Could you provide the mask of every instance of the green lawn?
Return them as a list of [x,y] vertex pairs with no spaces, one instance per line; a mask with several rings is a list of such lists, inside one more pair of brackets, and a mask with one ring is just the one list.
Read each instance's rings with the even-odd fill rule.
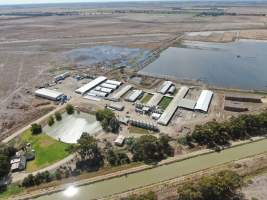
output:
[[144,96],[141,100],[141,103],[145,104],[151,99],[153,95],[148,93],[145,95]]
[[58,141],[47,135],[47,134],[43,133],[39,135],[32,135],[30,130],[26,130],[21,136],[21,140],[27,143],[31,143],[32,147],[35,151],[36,153],[35,160],[31,161],[27,163],[27,169],[25,169],[29,172],[32,172],[50,165],[56,162],[57,161],[61,160],[68,156],[69,154],[66,150],[66,148],[70,145]]
[[5,191],[2,193],[0,193],[0,199],[7,199],[13,196],[14,195],[16,195],[22,192],[23,192],[24,189],[23,188],[18,186],[19,185],[12,184],[10,185],[8,185],[6,191]]
[[163,110],[165,110],[172,100],[174,98],[164,96],[160,102],[159,105]]

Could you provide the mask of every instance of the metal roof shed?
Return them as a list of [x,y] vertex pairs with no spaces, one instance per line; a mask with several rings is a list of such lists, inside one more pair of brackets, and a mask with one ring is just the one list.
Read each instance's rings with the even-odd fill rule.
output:
[[123,83],[118,81],[112,80],[107,80],[105,83],[113,85],[115,85],[119,86]]
[[93,80],[85,85],[81,87],[75,91],[76,93],[84,95],[82,94],[84,94],[95,87],[100,84],[106,80],[107,80],[107,78],[103,76],[101,76]]
[[196,101],[189,99],[187,99],[183,98],[184,99],[180,99],[178,102],[178,107],[187,109],[192,110],[194,110],[196,103]]
[[167,93],[169,89],[173,84],[171,81],[165,81],[162,85],[159,91],[160,93],[165,94]]
[[118,86],[116,85],[104,83],[100,85],[102,86],[101,87],[113,89],[114,90],[118,88]]
[[112,97],[115,99],[119,100],[122,96],[126,94],[131,88],[132,90],[132,85],[127,85],[125,86],[118,91],[119,92],[114,93]]
[[57,101],[61,99],[61,98],[64,94],[61,92],[59,92],[57,91],[44,88],[40,89],[39,89],[35,91],[35,95],[40,97],[55,101]]
[[133,90],[133,93],[132,93],[126,97],[126,100],[131,102],[135,102],[143,93],[143,91],[141,90]]
[[213,92],[209,90],[203,90],[200,95],[196,104],[195,109],[196,110],[204,112],[208,112],[209,107],[213,96]]

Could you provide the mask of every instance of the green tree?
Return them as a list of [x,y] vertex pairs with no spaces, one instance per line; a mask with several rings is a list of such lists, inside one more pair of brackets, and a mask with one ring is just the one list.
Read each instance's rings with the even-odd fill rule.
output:
[[40,124],[37,124],[35,123],[31,125],[31,131],[33,135],[36,135],[42,133],[42,128]]
[[51,126],[55,123],[54,118],[55,117],[51,116],[48,118],[48,125]]
[[78,141],[78,145],[77,150],[80,155],[80,156],[82,159],[79,163],[78,161],[77,167],[83,169],[98,168],[103,165],[103,157],[100,149],[98,146],[96,139],[88,134],[89,133],[83,133],[81,137]]
[[74,108],[71,104],[67,104],[66,109],[65,107],[67,114],[69,114],[70,115],[74,113]]
[[5,154],[0,154],[0,179],[1,179],[7,175],[8,175],[8,174],[10,170],[10,164],[8,156],[4,155]]
[[122,200],[156,200],[158,199],[156,194],[153,192],[151,191],[145,194],[139,195],[132,195],[128,197],[120,199]]
[[62,120],[62,116],[60,112],[55,112],[55,117],[57,121],[61,121]]

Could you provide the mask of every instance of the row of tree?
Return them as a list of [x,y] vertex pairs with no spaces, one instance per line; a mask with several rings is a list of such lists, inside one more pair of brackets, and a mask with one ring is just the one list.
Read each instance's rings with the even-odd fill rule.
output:
[[13,147],[8,145],[1,144],[0,147],[0,180],[9,174],[10,168],[10,160],[12,156],[14,156],[17,150]]
[[183,139],[183,143],[191,144],[196,143],[200,145],[206,145],[211,148],[217,146],[228,145],[231,139],[232,140],[247,139],[254,136],[261,136],[267,134],[267,111],[259,114],[253,115],[250,114],[246,115],[241,115],[237,117],[233,117],[228,121],[220,123],[216,121],[212,121],[207,123],[203,125],[197,125],[191,135],[190,135]]
[[168,144],[170,139],[169,137],[165,135],[161,136],[158,138],[154,136],[150,135],[144,135],[139,138],[127,143],[128,147],[130,151],[133,155],[133,161],[142,161],[146,163],[155,163],[160,161],[170,156],[173,156],[174,152],[172,147]]

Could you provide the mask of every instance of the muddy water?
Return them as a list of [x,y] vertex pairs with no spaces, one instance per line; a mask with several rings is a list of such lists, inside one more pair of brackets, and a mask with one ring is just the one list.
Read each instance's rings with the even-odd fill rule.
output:
[[226,43],[216,43],[194,42],[185,42],[182,48],[171,47],[164,51],[157,60],[152,63],[138,73],[159,76],[169,76],[178,80],[194,80],[201,81],[207,84],[215,86],[224,87],[261,90],[267,91],[267,66],[266,62],[267,42],[265,41],[249,40],[241,40],[236,42]]
[[105,196],[126,191],[133,188],[140,187],[155,183],[191,173],[200,170],[235,160],[262,153],[267,151],[267,139],[259,141],[225,150],[219,153],[213,153],[196,157],[167,165],[162,166],[145,171],[132,174],[123,177],[115,178],[108,180],[102,181],[88,185],[82,186],[76,191],[67,191],[56,193],[38,198],[40,200],[59,200],[72,199],[87,200],[104,197]]
[[76,113],[72,115],[69,115],[65,113],[62,116],[62,120],[58,122],[56,121],[53,126],[49,127],[49,126],[44,127],[44,132],[48,134],[50,136],[56,139],[60,139],[62,142],[69,143],[76,143],[77,141],[80,137],[83,132],[86,132],[90,134],[93,134],[101,130],[101,126],[99,122],[97,122],[95,117],[96,116],[85,113],[80,112],[82,113]]

